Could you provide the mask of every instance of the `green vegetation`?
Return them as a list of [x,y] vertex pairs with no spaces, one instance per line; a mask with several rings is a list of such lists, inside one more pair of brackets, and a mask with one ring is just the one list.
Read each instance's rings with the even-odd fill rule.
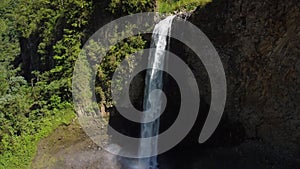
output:
[[[91,16],[99,11],[98,6],[102,9],[103,16],[112,16],[112,19],[125,15],[139,12],[154,11],[155,1],[151,0],[132,0],[128,1],[112,0],[97,2],[90,0],[37,0],[33,1],[23,0],[0,0],[0,7],[0,90],[0,169],[28,169],[35,154],[37,144],[41,138],[45,137],[60,125],[70,123],[75,116],[72,100],[71,84],[74,64],[84,43],[96,28],[93,28],[93,20]],[[145,47],[146,41],[140,36],[133,36],[113,45],[99,66],[96,78],[96,96],[100,106],[106,109],[113,106],[110,90],[112,74],[124,58],[131,60],[138,59],[129,54],[137,52]],[[189,10],[200,4],[205,4],[206,0],[191,0],[167,1],[159,0],[158,5],[160,12],[171,12],[182,9]],[[122,78],[120,75],[120,83],[125,83]],[[135,66],[128,63],[130,69]],[[124,70],[125,74],[132,70]]]
[[[69,124],[75,116],[72,100],[71,87],[73,68],[82,46],[86,38],[90,36],[90,30],[91,16],[98,5],[89,0],[56,0],[52,1],[44,0],[29,1],[25,0],[2,0],[0,3],[0,35],[1,39],[0,44],[1,51],[0,56],[0,168],[11,169],[24,169],[29,168],[36,151],[37,144],[41,138],[45,137],[61,124]],[[106,108],[113,106],[109,90],[112,73],[124,58],[144,47],[145,43],[141,36],[134,36],[123,41],[115,45],[108,54],[100,66],[97,77],[97,97],[100,105]],[[141,11],[153,11],[155,6],[148,1],[139,1],[141,0],[126,2],[114,0],[107,4],[103,13],[107,13],[116,17]]]
[[[23,168],[28,168],[33,158],[36,151],[36,146],[39,140],[48,134],[59,125],[64,124],[68,124],[75,116],[71,100],[70,88],[72,63],[80,49],[83,26],[87,24],[88,16],[88,12],[91,6],[89,2],[78,0],[65,2],[61,1],[54,1],[50,2],[46,0],[31,1],[23,0],[5,0],[0,2],[1,28],[0,33],[1,37],[0,70],[0,146],[0,168],[10,169]],[[38,43],[26,44],[22,45],[37,45],[36,47],[32,46],[30,50],[38,49],[34,54],[23,53],[23,55],[29,55],[27,59],[37,60],[39,67],[32,67],[30,71],[30,75],[26,77],[25,72],[27,66],[21,57],[21,43],[30,42],[36,34]],[[49,66],[49,61],[54,62],[53,66]],[[58,30],[59,24],[65,25]],[[57,35],[60,30],[62,32],[60,36]],[[26,39],[27,41],[21,42],[21,39]]]
[[193,10],[197,7],[199,6],[203,6],[208,3],[212,1],[213,0],[158,0],[157,5],[158,11],[162,13],[172,13],[176,11],[177,12],[184,12]]
[[111,2],[109,6],[109,10],[110,9],[112,13],[122,13],[123,15],[126,14],[131,14],[136,13],[153,11],[155,6],[155,1],[153,0],[129,0],[125,1],[119,0],[111,0]]

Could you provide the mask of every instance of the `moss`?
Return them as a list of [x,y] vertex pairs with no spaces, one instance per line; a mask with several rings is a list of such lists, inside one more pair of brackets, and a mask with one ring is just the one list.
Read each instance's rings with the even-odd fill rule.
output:
[[195,9],[195,8],[199,6],[203,6],[208,3],[212,1],[213,0],[158,0],[158,7],[157,7],[159,12],[164,13],[184,12],[191,11]]
[[75,116],[75,114],[71,107],[60,110],[56,110],[55,115],[47,118],[41,119],[40,128],[36,133],[32,135],[30,134],[25,134],[21,136],[17,137],[17,136],[13,138],[13,147],[10,147],[10,151],[4,151],[4,153],[0,155],[0,168],[7,169],[25,169],[30,168],[30,165],[35,155],[37,148],[38,142],[43,138],[50,134],[55,129],[59,126],[62,125],[67,125],[71,123]]

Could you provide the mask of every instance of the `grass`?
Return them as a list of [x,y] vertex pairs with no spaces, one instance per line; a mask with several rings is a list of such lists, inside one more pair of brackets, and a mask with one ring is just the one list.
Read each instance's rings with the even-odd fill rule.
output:
[[208,3],[212,1],[213,0],[158,0],[157,4],[158,8],[158,11],[161,13],[173,13],[177,11],[178,12],[185,12],[194,10],[195,8],[199,6],[203,6]]
[[38,144],[40,140],[50,134],[55,129],[60,125],[65,124],[65,125],[70,123],[75,116],[74,110],[70,107],[62,110],[56,110],[55,115],[47,118],[41,119],[40,125],[41,124],[40,130],[35,133],[37,134],[31,135],[29,135],[31,134],[19,136],[14,138],[14,147],[12,147],[10,151],[6,151],[2,154],[0,154],[0,169],[29,169],[33,159],[36,153],[37,147]]

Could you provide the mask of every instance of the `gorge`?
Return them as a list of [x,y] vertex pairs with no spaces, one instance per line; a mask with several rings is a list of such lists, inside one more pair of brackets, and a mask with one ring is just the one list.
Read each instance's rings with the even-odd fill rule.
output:
[[[208,3],[201,0],[195,5],[193,0],[186,6],[180,6],[181,0],[126,0],[71,0],[67,1],[59,0],[38,0],[34,1],[20,0],[5,0],[0,2],[0,32],[2,39],[0,57],[0,168],[11,169],[19,168],[80,169],[88,168],[97,169],[131,169],[135,167],[141,169],[179,169],[298,169],[300,165],[300,62],[300,4],[298,0],[214,0]],[[184,139],[168,152],[150,158],[138,159],[128,165],[118,156],[109,153],[92,141],[79,124],[74,111],[72,97],[72,74],[75,62],[83,45],[93,33],[103,26],[121,17],[141,12],[152,12],[162,8],[170,12],[168,17],[157,24],[152,34],[142,34],[125,39],[112,47],[98,70],[95,80],[95,96],[101,114],[112,127],[123,134],[132,137],[149,137],[163,132],[169,128],[178,116],[181,96],[178,85],[172,76],[150,69],[139,74],[130,85],[131,94],[130,99],[135,108],[141,111],[153,106],[157,108],[154,113],[160,112],[160,93],[150,95],[152,89],[163,89],[169,103],[159,121],[141,124],[133,122],[123,117],[115,107],[110,94],[112,74],[122,60],[141,50],[152,47],[158,48],[148,56],[150,64],[156,64],[161,69],[164,61],[167,65],[173,62],[161,50],[166,49],[180,57],[189,67],[196,78],[201,98],[198,116],[192,129]],[[198,140],[200,132],[206,120],[210,105],[211,97],[210,80],[203,64],[191,49],[176,39],[166,37],[173,31],[178,29],[174,24],[173,14],[185,15],[187,20],[199,28],[210,40],[219,54],[225,70],[227,85],[227,99],[224,113],[218,127],[210,138],[204,144],[199,144]],[[157,152],[157,139],[147,142],[141,142],[138,146],[141,157],[149,151]],[[152,115],[144,114],[145,122]],[[128,31],[135,30],[133,25]]]

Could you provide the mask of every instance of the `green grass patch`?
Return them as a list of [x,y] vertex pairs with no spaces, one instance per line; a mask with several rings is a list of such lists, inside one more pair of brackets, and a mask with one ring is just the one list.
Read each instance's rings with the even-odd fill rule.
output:
[[38,142],[43,138],[50,134],[55,129],[60,125],[64,124],[65,125],[70,124],[72,120],[76,117],[73,109],[71,105],[67,105],[64,109],[58,110],[59,109],[52,110],[54,115],[40,119],[39,123],[39,127],[38,131],[34,134],[24,134],[20,136],[13,136],[13,138],[3,138],[1,142],[5,144],[5,140],[13,140],[13,148],[8,142],[7,145],[9,148],[0,155],[0,169],[29,169],[33,159],[36,153],[37,149]]
[[158,10],[161,13],[172,13],[176,11],[179,12],[185,12],[194,10],[195,8],[199,6],[203,6],[208,3],[212,1],[213,0],[158,0],[157,4]]

